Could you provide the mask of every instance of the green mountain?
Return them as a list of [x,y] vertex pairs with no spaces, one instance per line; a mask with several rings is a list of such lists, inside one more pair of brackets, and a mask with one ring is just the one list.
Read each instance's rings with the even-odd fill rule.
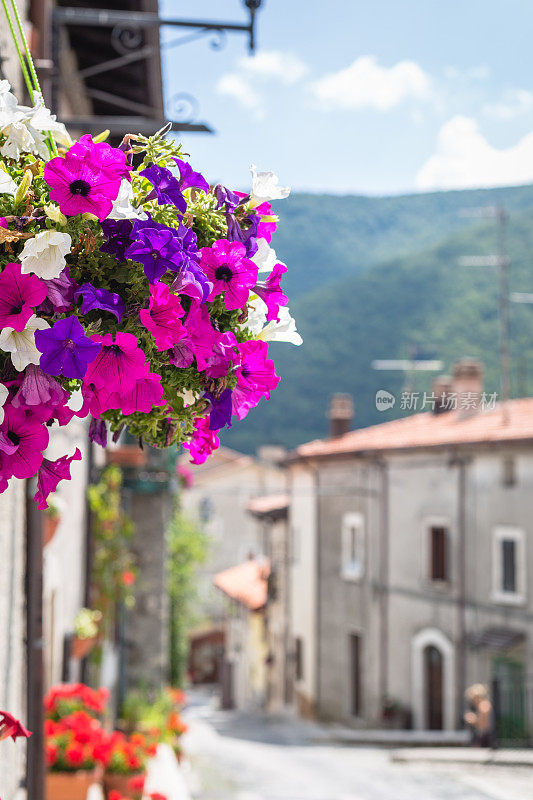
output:
[[[395,408],[386,412],[376,410],[375,392],[384,388],[399,397],[406,378],[398,373],[373,371],[370,363],[377,358],[406,358],[415,351],[419,357],[442,358],[447,371],[460,356],[476,356],[486,364],[486,389],[497,392],[499,385],[497,294],[498,281],[496,268],[458,266],[461,255],[494,253],[496,246],[496,222],[464,220],[456,212],[466,205],[503,202],[511,213],[508,231],[512,291],[533,292],[533,186],[485,192],[459,192],[402,198],[371,199],[384,233],[382,239],[371,229],[370,218],[352,220],[353,229],[367,228],[358,252],[368,260],[365,267],[356,265],[352,233],[331,229],[332,221],[328,218],[329,239],[336,241],[340,256],[326,258],[326,248],[316,230],[293,226],[292,255],[277,245],[278,254],[290,265],[289,272],[317,287],[300,295],[290,305],[305,343],[300,348],[285,343],[270,346],[282,381],[270,400],[251,412],[243,425],[236,424],[223,440],[231,447],[252,452],[260,443],[275,442],[290,446],[327,434],[326,409],[330,395],[338,390],[352,393],[355,399],[357,428],[403,415],[398,399]],[[514,395],[533,392],[533,307],[511,304],[512,378]],[[297,249],[301,231],[325,252],[320,281],[316,261],[307,261],[309,242]],[[372,263],[371,240],[380,252],[395,248],[400,252],[414,242],[413,252]],[[315,220],[319,220],[325,198],[307,196],[295,197],[293,207],[315,206]],[[426,373],[414,377],[414,390],[429,390],[432,376]],[[366,198],[329,198],[332,210],[337,202],[339,219],[347,201],[362,202]],[[441,224],[436,209],[440,207],[447,224]],[[285,211],[285,235],[290,223]],[[457,230],[459,219],[464,230]]]

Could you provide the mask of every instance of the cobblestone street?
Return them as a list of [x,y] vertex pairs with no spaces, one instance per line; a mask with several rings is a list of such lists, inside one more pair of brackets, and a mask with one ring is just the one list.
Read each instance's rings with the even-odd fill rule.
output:
[[207,703],[192,704],[188,712],[189,733],[185,744],[191,763],[190,778],[191,792],[195,800],[529,800],[533,795],[533,768],[472,765],[393,764],[390,759],[390,750],[369,747],[344,747],[337,745],[317,745],[311,742],[318,726],[293,720],[213,711]]

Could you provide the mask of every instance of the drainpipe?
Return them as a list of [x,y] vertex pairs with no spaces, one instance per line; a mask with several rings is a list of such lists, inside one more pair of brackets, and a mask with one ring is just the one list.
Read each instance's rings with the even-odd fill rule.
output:
[[321,621],[321,599],[322,595],[321,584],[321,572],[320,568],[321,560],[321,527],[320,514],[321,510],[320,501],[320,480],[318,467],[311,465],[311,469],[313,476],[315,500],[316,552],[315,553],[316,563],[315,567],[316,579],[316,605],[315,609],[316,619],[315,629],[316,633],[315,645],[316,651],[315,699],[315,704],[314,715],[319,716],[321,704],[321,632],[322,628]]
[[456,625],[457,631],[456,654],[456,725],[460,729],[463,710],[463,699],[466,686],[466,524],[467,460],[462,458],[457,461],[458,471],[458,530],[457,553],[457,588]]
[[380,594],[379,599],[379,639],[380,643],[379,672],[379,685],[380,697],[384,698],[388,693],[389,628],[388,609],[389,553],[389,474],[387,462],[383,461],[379,463],[381,477],[381,493],[380,526],[379,540],[380,544],[379,575]]
[[44,752],[44,711],[43,707],[44,687],[43,636],[43,560],[42,515],[33,499],[36,489],[36,483],[34,479],[26,481],[26,574],[25,578],[26,612],[27,701],[27,726],[33,735],[27,740],[27,755],[26,776],[27,796],[33,800],[44,800],[44,781],[45,775]]

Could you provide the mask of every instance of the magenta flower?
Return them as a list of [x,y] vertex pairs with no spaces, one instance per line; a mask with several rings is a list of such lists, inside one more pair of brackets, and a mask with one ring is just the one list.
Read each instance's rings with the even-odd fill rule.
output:
[[0,710],[0,741],[1,741],[11,736],[14,742],[18,737],[28,738],[33,734],[25,728],[23,724],[10,713]]
[[280,285],[280,281],[283,275],[288,269],[285,265],[279,263],[274,266],[271,273],[265,282],[260,282],[254,286],[253,291],[264,301],[268,309],[266,320],[270,321],[274,320],[279,321],[279,310],[280,306],[285,306],[288,302],[288,297],[283,294]]
[[54,407],[65,403],[68,398],[68,394],[55,379],[41,370],[39,366],[31,364],[25,369],[20,387],[12,402],[15,407],[28,406],[38,406],[49,403]]
[[131,414],[135,412],[149,413],[154,406],[160,406],[164,404],[163,389],[161,385],[161,376],[154,373],[148,373],[147,376],[137,382],[134,388],[123,397],[121,401],[121,409],[124,414]]
[[71,310],[74,304],[74,293],[77,288],[77,284],[70,277],[68,265],[66,266],[58,278],[43,281],[47,288],[47,296],[41,307],[38,311],[45,314],[52,314],[55,312],[63,313]]
[[120,172],[113,168],[113,157],[106,158],[89,137],[81,137],[90,140],[72,146],[64,157],[55,157],[45,165],[44,174],[45,181],[51,188],[50,199],[58,203],[62,213],[70,216],[87,212],[94,214],[102,222],[112,210],[113,201],[117,198],[121,181]]
[[193,433],[191,441],[183,444],[184,449],[189,450],[191,457],[191,463],[198,465],[204,463],[214,450],[220,446],[220,441],[215,432],[209,429],[210,422],[209,417],[195,419],[195,429]]
[[187,331],[188,343],[192,349],[197,362],[198,369],[201,370],[205,369],[207,365],[207,360],[211,355],[217,338],[217,334],[213,327],[209,313],[203,306],[193,302],[191,306],[185,323],[185,327]]
[[268,344],[262,341],[253,340],[237,345],[241,356],[241,364],[236,368],[237,383],[233,391],[233,410],[240,420],[246,416],[250,408],[256,407],[263,396],[269,399],[271,390],[276,387],[280,379],[276,374],[273,360],[267,358]]
[[213,287],[208,299],[212,300],[224,291],[224,301],[227,309],[231,310],[243,307],[248,300],[250,290],[257,281],[258,271],[257,265],[246,257],[246,247],[241,243],[222,239],[215,242],[211,248],[202,248],[200,264]]
[[40,359],[40,367],[49,374],[56,376],[63,375],[68,378],[75,379],[83,378],[89,365],[99,353],[101,346],[86,336],[83,328],[76,316],[71,316],[57,321],[52,328],[36,331],[35,336],[35,342],[38,350],[43,354]]
[[271,242],[273,233],[277,230],[277,224],[275,216],[272,213],[272,209],[269,202],[264,202],[255,208],[255,211],[259,217],[256,234],[258,238],[264,238],[269,243]]
[[191,365],[194,360],[194,351],[191,342],[185,338],[176,343],[169,352],[169,362],[175,366],[181,368],[185,368]]
[[181,339],[186,336],[186,330],[180,320],[185,313],[177,296],[170,293],[167,285],[163,283],[150,284],[150,297],[148,309],[141,309],[140,314],[141,322],[153,336],[158,350],[163,351],[169,349]]
[[[120,396],[126,394],[134,389],[136,382],[147,376],[150,367],[146,362],[144,352],[139,348],[137,339],[133,334],[118,332],[114,340],[112,335],[108,333],[102,336],[96,335],[91,336],[93,342],[102,343],[101,351],[94,360],[90,363],[83,382],[84,386],[93,385],[96,390],[106,395],[116,393]],[[100,414],[93,414],[93,416],[100,416]]]
[[16,408],[12,405],[5,405],[4,409],[5,413],[4,421],[0,427],[0,433],[2,437],[0,441],[0,450],[2,450],[2,471],[5,477],[7,471],[18,479],[29,478],[36,473],[42,462],[43,458],[42,452],[48,445],[49,436],[47,428],[33,415],[26,414],[22,409]]
[[238,358],[236,347],[237,343],[234,335],[230,330],[222,334],[217,334],[217,338],[211,353],[207,359],[206,374],[212,378],[219,378],[227,375],[230,367],[233,362],[237,362]]
[[55,491],[60,481],[66,479],[71,480],[70,465],[73,460],[81,460],[82,456],[79,448],[77,448],[72,456],[63,456],[54,461],[44,458],[39,469],[37,482],[38,490],[34,497],[40,510],[47,508],[47,499],[49,494]]
[[105,142],[95,143],[89,134],[84,134],[80,140],[70,147],[68,153],[74,156],[94,161],[99,166],[102,171],[107,173],[113,178],[128,178],[132,167],[127,165],[125,152],[118,148],[114,148]]
[[33,313],[33,309],[45,300],[47,293],[47,287],[36,275],[22,275],[20,263],[8,263],[0,275],[0,329],[9,327],[18,332],[22,332]]

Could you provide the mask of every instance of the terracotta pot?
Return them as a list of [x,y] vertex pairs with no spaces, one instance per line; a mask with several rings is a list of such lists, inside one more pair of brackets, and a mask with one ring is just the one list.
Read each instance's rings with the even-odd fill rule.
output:
[[142,791],[136,792],[132,790],[129,784],[132,778],[136,778],[140,775],[144,775],[144,773],[136,773],[125,775],[105,772],[104,777],[104,787],[107,798],[113,790],[120,792],[120,794],[132,800],[141,800],[143,792]]
[[96,644],[98,640],[98,637],[94,637],[82,639],[74,635],[71,644],[71,658],[78,660],[85,658],[89,654]]
[[47,772],[45,784],[45,794],[46,800],[86,800],[89,789],[98,779],[96,771],[93,770],[89,771],[65,772]]
[[128,467],[142,467],[146,465],[147,461],[147,456],[146,452],[136,445],[124,445],[117,448],[106,450],[108,463],[116,464]]
[[48,545],[53,539],[60,521],[60,516],[55,516],[45,515],[45,520],[43,532],[43,546]]

